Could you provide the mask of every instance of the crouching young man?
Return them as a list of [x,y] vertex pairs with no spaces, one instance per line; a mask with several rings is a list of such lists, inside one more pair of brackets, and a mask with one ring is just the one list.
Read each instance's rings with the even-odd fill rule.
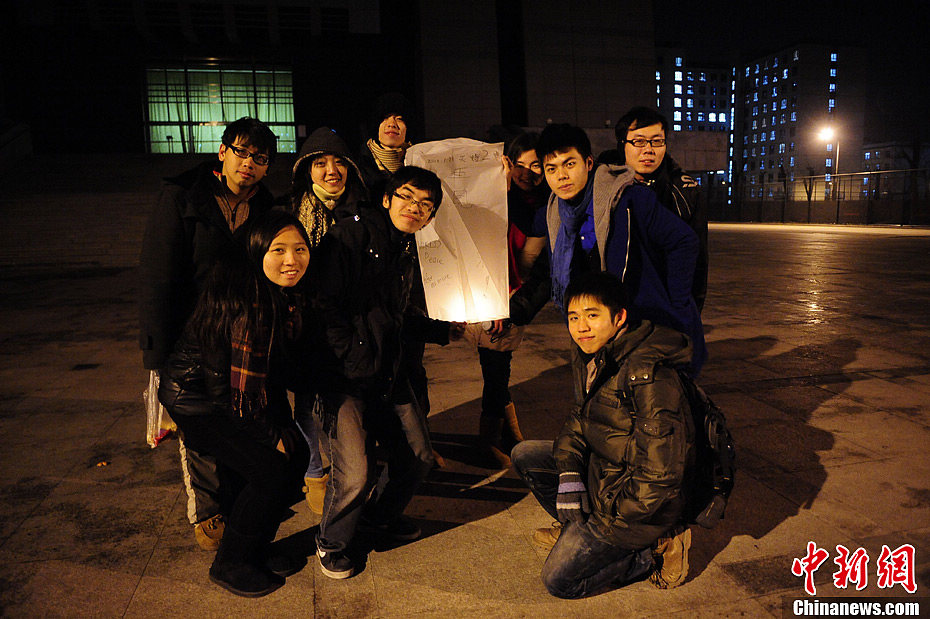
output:
[[565,297],[569,332],[574,341],[572,365],[576,403],[554,444],[548,441],[523,441],[512,450],[513,465],[542,506],[560,524],[535,532],[534,541],[552,547],[541,576],[550,594],[564,598],[584,597],[647,577],[659,588],[677,587],[687,574],[690,531],[681,521],[686,498],[683,494],[694,463],[694,431],[687,399],[675,368],[689,364],[692,350],[687,337],[672,329],[644,320],[635,325],[628,320],[626,292],[619,280],[609,272],[579,274],[566,289]]
[[[398,543],[419,538],[419,527],[401,515],[434,462],[424,415],[420,413],[402,369],[402,331],[425,328],[417,323],[430,319],[406,311],[415,256],[414,234],[434,217],[442,197],[441,183],[435,173],[412,166],[399,169],[387,182],[381,204],[361,207],[357,215],[340,220],[322,239],[315,260],[311,283],[323,341],[318,366],[324,430],[329,434],[330,477],[325,496],[317,546],[323,574],[334,579],[352,577],[359,564],[352,543],[360,526],[377,536],[379,543]],[[375,442],[380,447],[387,462],[387,482],[377,496],[371,497],[376,478]]]

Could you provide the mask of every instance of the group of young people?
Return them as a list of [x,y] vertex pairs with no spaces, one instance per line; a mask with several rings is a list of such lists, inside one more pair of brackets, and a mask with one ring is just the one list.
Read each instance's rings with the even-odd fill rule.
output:
[[[302,488],[310,508],[322,516],[315,543],[323,575],[345,579],[358,571],[361,536],[390,546],[418,539],[422,531],[403,511],[440,457],[432,450],[427,425],[429,403],[422,347],[466,336],[476,344],[483,375],[479,445],[494,466],[514,466],[558,524],[535,532],[534,541],[551,548],[543,579],[554,596],[577,597],[648,575],[657,586],[677,586],[685,577],[690,536],[681,516],[693,454],[693,428],[675,371],[683,367],[696,377],[706,356],[699,312],[706,288],[706,220],[692,192],[696,186],[665,153],[666,120],[653,110],[636,107],[617,124],[618,149],[595,166],[589,140],[581,128],[557,124],[513,139],[507,151],[511,317],[484,327],[435,320],[427,317],[413,234],[431,221],[442,203],[441,181],[430,170],[404,165],[410,104],[398,94],[378,99],[370,124],[371,137],[355,156],[335,132],[323,126],[307,137],[293,167],[291,192],[277,203],[261,182],[276,154],[275,135],[260,121],[246,117],[227,125],[216,160],[167,181],[146,230],[141,253],[140,339],[145,367],[160,377],[159,398],[177,425],[189,516],[199,546],[216,552],[210,579],[235,594],[256,597],[272,592],[306,563],[272,546],[280,522]],[[524,327],[550,298],[565,314],[575,346],[575,404],[557,441],[524,441],[509,390],[510,363]]]

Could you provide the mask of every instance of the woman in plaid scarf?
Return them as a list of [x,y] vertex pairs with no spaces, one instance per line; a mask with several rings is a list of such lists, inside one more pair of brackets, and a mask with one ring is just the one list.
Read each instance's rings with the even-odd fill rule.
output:
[[309,458],[308,448],[294,422],[285,390],[306,380],[301,352],[309,348],[302,343],[301,313],[303,306],[299,285],[309,262],[309,238],[296,216],[274,209],[243,229],[245,249],[219,260],[162,378],[159,396],[191,446],[214,456],[219,464],[234,472],[245,482],[230,506],[224,535],[210,572],[211,581],[238,595],[254,598],[272,592],[284,583],[284,577],[299,570],[306,562],[280,555],[270,555],[269,549],[288,503],[299,487]]

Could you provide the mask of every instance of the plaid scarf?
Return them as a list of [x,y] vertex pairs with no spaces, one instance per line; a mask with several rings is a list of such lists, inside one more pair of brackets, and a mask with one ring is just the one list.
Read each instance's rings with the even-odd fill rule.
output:
[[[255,330],[250,329],[248,317],[244,315],[239,317],[233,325],[231,337],[230,379],[232,390],[232,407],[242,417],[263,417],[268,404],[266,387],[271,351],[275,336],[274,321],[267,342],[264,337],[266,331],[263,327]],[[298,293],[289,291],[284,293],[287,301],[286,308],[287,314],[283,323],[284,337],[290,341],[298,340],[302,327],[301,311],[302,307],[302,296]]]
[[232,389],[232,407],[240,416],[251,418],[263,416],[267,403],[266,382],[268,371],[272,337],[265,341],[263,328],[252,332],[248,324],[248,317],[243,315],[236,320],[232,329],[231,340],[230,381]]
[[323,237],[331,226],[334,220],[333,212],[312,192],[307,191],[302,195],[300,204],[298,208],[298,218],[304,226],[311,240],[311,247],[315,247],[319,245]]

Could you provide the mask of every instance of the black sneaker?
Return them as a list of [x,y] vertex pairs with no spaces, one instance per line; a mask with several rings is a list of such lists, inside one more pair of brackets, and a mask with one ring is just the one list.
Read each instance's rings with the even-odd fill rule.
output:
[[355,568],[352,562],[344,553],[327,551],[318,548],[317,553],[320,563],[322,573],[329,578],[338,579],[343,579],[351,577],[354,574]]
[[376,538],[378,542],[386,543],[391,543],[410,542],[419,539],[422,534],[421,529],[410,519],[403,516],[399,516],[389,523],[377,523],[363,518],[358,525],[360,530]]

